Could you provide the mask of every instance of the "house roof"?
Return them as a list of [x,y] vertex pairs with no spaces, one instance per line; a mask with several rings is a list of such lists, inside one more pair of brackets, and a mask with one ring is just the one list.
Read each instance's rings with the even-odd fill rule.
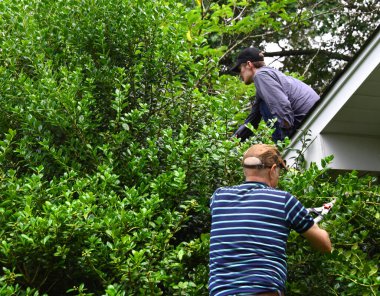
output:
[[[313,111],[305,120],[300,130],[291,139],[290,149],[285,152],[285,158],[291,163],[297,153],[293,150],[304,150],[304,155],[307,162],[315,162],[319,163],[321,159],[332,154],[335,156],[330,168],[336,169],[370,171],[380,172],[380,31],[379,26],[372,35],[339,75],[333,81],[323,94],[319,103]],[[305,131],[309,131],[309,143],[306,148],[302,148]]]

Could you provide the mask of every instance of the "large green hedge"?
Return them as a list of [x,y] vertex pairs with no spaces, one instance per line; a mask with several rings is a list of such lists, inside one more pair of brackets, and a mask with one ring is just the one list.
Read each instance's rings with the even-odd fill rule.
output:
[[[218,17],[232,12],[234,1],[214,6],[207,17],[198,4],[173,1],[107,0],[17,0],[0,1],[0,295],[207,295],[209,226],[209,197],[216,187],[243,181],[238,158],[251,143],[240,144],[229,136],[244,115],[240,111],[254,93],[254,88],[246,88],[234,77],[219,75],[218,62],[227,51],[223,46],[208,46],[218,30],[237,32],[244,29],[244,22],[231,25],[218,24]],[[289,295],[375,295],[380,281],[378,274],[379,246],[379,187],[371,177],[359,177],[355,172],[334,178],[314,165],[310,168],[292,172],[285,176],[281,186],[297,195],[307,206],[316,205],[338,196],[338,202],[328,220],[322,224],[331,234],[335,249],[332,255],[322,256],[311,251],[299,236],[292,235],[289,245]],[[269,141],[270,130],[263,124],[251,142]],[[255,19],[256,24],[279,25],[261,11],[262,17]]]

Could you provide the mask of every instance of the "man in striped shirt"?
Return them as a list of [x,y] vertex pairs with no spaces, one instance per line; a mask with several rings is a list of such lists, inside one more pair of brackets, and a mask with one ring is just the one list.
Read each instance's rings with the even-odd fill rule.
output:
[[246,182],[240,185],[220,188],[215,191],[211,200],[211,211],[212,219],[210,243],[210,267],[209,290],[211,296],[246,295],[278,296],[284,293],[287,273],[286,258],[286,244],[290,230],[293,229],[304,236],[311,244],[315,248],[322,252],[331,252],[331,244],[328,233],[324,230],[320,229],[308,212],[298,200],[288,192],[275,189],[278,183],[281,169],[285,167],[283,159],[275,146],[260,144],[253,146],[245,152],[242,163]]

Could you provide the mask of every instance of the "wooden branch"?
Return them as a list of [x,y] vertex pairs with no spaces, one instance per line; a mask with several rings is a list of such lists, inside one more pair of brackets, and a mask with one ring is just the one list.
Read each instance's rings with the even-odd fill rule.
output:
[[271,57],[282,56],[280,57],[289,56],[297,56],[308,55],[313,56],[317,54],[320,54],[328,56],[330,58],[341,60],[348,61],[352,59],[352,56],[329,51],[328,50],[314,49],[304,49],[302,50],[287,50],[272,52],[265,52],[265,57]]

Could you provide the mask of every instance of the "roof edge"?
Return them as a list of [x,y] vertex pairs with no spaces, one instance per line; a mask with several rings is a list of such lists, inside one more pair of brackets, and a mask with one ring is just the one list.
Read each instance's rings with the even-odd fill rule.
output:
[[376,46],[380,38],[380,24],[348,63],[334,78],[329,85],[324,91],[318,103],[314,106],[312,110],[305,119],[299,130],[295,133],[291,139],[291,142],[289,146],[286,150],[284,154],[285,158],[300,140],[303,136],[305,131],[309,130],[310,126],[315,122],[317,118],[329,104],[334,98],[336,93],[344,86],[346,79],[342,79],[349,77],[353,74],[360,59],[363,59],[371,53],[371,52]]

